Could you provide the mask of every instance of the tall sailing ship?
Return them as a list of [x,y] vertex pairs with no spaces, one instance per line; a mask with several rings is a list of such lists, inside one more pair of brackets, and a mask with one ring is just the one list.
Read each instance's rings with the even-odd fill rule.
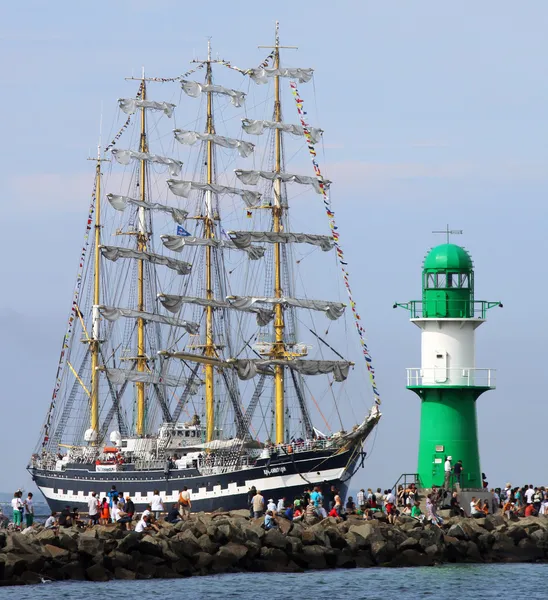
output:
[[[190,73],[170,79],[140,77],[135,96],[117,100],[127,119],[106,149],[98,153],[92,198],[67,329],[64,339],[53,394],[39,442],[27,468],[53,511],[68,505],[84,507],[92,490],[102,497],[114,486],[142,510],[156,489],[167,502],[176,502],[184,485],[190,490],[194,511],[244,508],[248,491],[253,485],[268,498],[292,498],[311,485],[335,485],[345,494],[351,475],[364,463],[363,443],[380,419],[376,387],[372,408],[366,408],[364,419],[349,428],[328,429],[329,417],[340,418],[339,406],[350,401],[343,384],[352,369],[357,377],[361,369],[334,348],[338,341],[352,351],[345,329],[338,339],[326,331],[323,320],[347,323],[358,314],[345,315],[345,304],[339,301],[309,299],[306,292],[321,283],[321,290],[333,290],[342,258],[335,226],[326,234],[295,232],[291,222],[292,197],[309,204],[299,213],[306,226],[323,215],[318,192],[328,207],[327,185],[314,161],[314,174],[293,174],[285,171],[289,145],[311,152],[323,132],[306,124],[296,85],[310,81],[313,70],[281,66],[278,29],[267,59],[258,67],[244,70],[212,56],[209,44],[207,59],[193,62]],[[267,100],[255,97],[251,107],[244,91],[220,85],[213,76],[221,71],[226,77],[239,77],[240,88],[266,91]],[[284,91],[297,98],[296,124],[281,117]],[[168,88],[179,105],[149,97],[155,82],[163,92]],[[322,252],[332,255],[331,273],[319,266]],[[182,108],[192,102],[199,103],[198,119]],[[369,355],[361,333],[367,368],[374,385]],[[235,137],[221,135],[237,128],[238,117],[242,127]],[[300,342],[303,331],[312,336],[311,345]],[[206,76],[201,82],[189,78],[193,73]],[[315,414],[322,418],[322,426],[314,427]],[[172,130],[177,118],[186,124]],[[342,267],[347,288],[349,275]]]

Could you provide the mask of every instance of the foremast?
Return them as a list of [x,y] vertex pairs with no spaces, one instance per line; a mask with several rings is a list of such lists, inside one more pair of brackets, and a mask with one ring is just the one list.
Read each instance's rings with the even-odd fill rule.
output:
[[99,390],[100,376],[99,371],[100,345],[100,317],[99,313],[101,278],[101,255],[100,251],[101,237],[101,179],[102,175],[101,164],[105,159],[101,159],[101,148],[99,144],[96,162],[95,187],[96,202],[95,211],[94,240],[94,270],[92,322],[92,336],[90,341],[91,363],[90,421],[90,441],[92,445],[98,444],[99,430]]
[[[135,429],[136,435],[141,436],[145,435],[145,414],[146,408],[145,383],[141,381],[136,383],[137,398],[136,405],[136,420]],[[140,316],[137,320],[137,371],[143,373],[146,368],[145,321]],[[140,252],[146,251],[147,244],[146,217],[145,207],[139,206],[138,213],[137,247]],[[144,279],[144,261],[141,257],[137,262],[137,311],[145,312]],[[148,146],[146,132],[146,108],[142,105],[140,124],[141,128],[139,149],[141,153],[148,153]],[[141,202],[146,202],[146,162],[143,158],[140,162],[140,178],[139,185]],[[141,84],[141,100],[146,101],[146,83],[143,71],[143,76]]]

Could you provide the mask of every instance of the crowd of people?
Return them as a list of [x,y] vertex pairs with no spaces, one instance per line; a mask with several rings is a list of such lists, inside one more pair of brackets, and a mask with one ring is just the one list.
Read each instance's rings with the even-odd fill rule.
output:
[[[491,514],[501,514],[508,519],[541,515],[548,515],[548,487],[529,484],[514,488],[509,482],[504,488],[492,488],[487,499],[484,492],[480,497],[472,497],[468,506],[461,506],[459,498],[460,489],[453,491],[444,486],[434,486],[424,499],[420,497],[416,484],[400,485],[394,490],[360,489],[355,498],[349,496],[346,503],[335,486],[307,486],[299,496],[289,501],[286,497],[266,499],[254,486],[249,489],[247,500],[250,518],[264,518],[264,529],[278,528],[278,518],[310,523],[329,517],[342,521],[347,519],[348,515],[356,515],[366,520],[375,519],[375,513],[384,513],[389,523],[394,523],[398,515],[407,515],[422,522],[427,521],[441,527],[444,521],[437,510],[449,510],[450,516],[467,516],[478,518]],[[129,496],[124,497],[114,486],[102,499],[93,491],[87,499],[88,510],[85,518],[81,517],[78,509],[67,506],[60,512],[52,512],[44,524],[46,528],[56,530],[74,525],[84,528],[98,525],[118,524],[122,529],[138,531],[158,530],[157,521],[163,519],[171,524],[189,518],[192,506],[190,492],[185,486],[181,492],[177,502],[167,507],[159,492],[155,490],[149,504],[142,513],[137,514],[135,504]],[[9,527],[19,531],[34,525],[34,505],[32,492],[23,499],[23,494],[19,489],[12,498],[13,522]],[[0,527],[7,527],[9,520],[0,510]],[[421,500],[424,500],[425,513],[421,508]]]
[[[137,514],[135,505],[131,497],[122,495],[113,484],[110,491],[101,499],[96,492],[91,492],[87,499],[88,510],[85,519],[81,516],[78,508],[67,506],[60,512],[53,511],[46,520],[44,526],[55,531],[75,525],[82,528],[92,527],[98,525],[116,524],[126,530],[133,530],[140,532],[147,530],[158,530],[157,521],[162,518],[169,523],[175,523],[189,518],[192,505],[190,493],[186,486],[179,494],[178,500],[168,511],[164,506],[164,502],[158,490],[155,490],[150,502],[142,513]],[[23,529],[22,524],[23,509],[32,513],[32,518],[26,515],[26,527],[32,526],[34,514],[31,492],[28,499],[22,502],[20,492],[16,492],[12,501],[13,513],[13,529],[18,530]],[[24,507],[19,511],[20,506]]]

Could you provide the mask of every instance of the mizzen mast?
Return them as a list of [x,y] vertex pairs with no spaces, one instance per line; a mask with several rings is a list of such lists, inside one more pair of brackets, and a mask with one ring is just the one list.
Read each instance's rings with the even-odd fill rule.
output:
[[[275,371],[275,404],[276,444],[283,444],[285,440],[285,405],[284,382],[284,367],[276,364]],[[271,354],[272,358],[278,360],[288,358],[284,341],[284,310],[281,303],[276,303],[275,308],[274,328],[275,334],[275,342],[272,347]],[[282,181],[277,177],[274,181],[274,202],[272,208],[274,232],[278,233],[283,230],[282,220],[284,207],[282,201]],[[274,288],[275,298],[283,297],[282,281],[282,246],[279,242],[274,244]],[[282,131],[279,127],[274,130],[275,136],[275,173],[279,174],[282,170]],[[282,122],[282,118],[279,75],[275,75],[274,80],[274,92],[275,96],[274,111],[274,120],[277,124]],[[293,46],[279,46],[279,22],[276,22],[275,46],[258,46],[262,48],[274,48],[274,67],[277,71],[280,66],[280,48],[297,49]]]
[[[142,381],[136,383],[137,398],[136,409],[136,422],[135,429],[138,436],[145,435],[145,385]],[[140,316],[137,320],[137,372],[144,372],[146,367],[145,330],[145,321]],[[137,262],[137,311],[145,312],[144,284],[144,260],[140,258]],[[138,221],[137,242],[138,250],[142,252],[146,250],[147,241],[145,208],[141,205],[138,210]],[[148,146],[146,132],[146,108],[141,106],[141,126],[139,152],[148,153]],[[146,202],[146,162],[143,158],[140,162],[140,178],[139,185],[141,202]],[[146,83],[143,70],[141,86],[141,100],[146,101]]]

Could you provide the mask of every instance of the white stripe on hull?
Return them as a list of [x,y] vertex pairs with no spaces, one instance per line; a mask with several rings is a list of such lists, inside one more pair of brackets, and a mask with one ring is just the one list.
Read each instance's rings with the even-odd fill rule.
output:
[[[273,476],[263,478],[246,480],[244,486],[239,486],[235,483],[229,483],[227,488],[222,489],[220,485],[215,486],[209,491],[204,487],[198,489],[198,492],[191,493],[191,500],[195,501],[212,499],[238,495],[247,494],[250,487],[254,486],[258,490],[268,494],[268,490],[277,490],[282,488],[299,487],[304,487],[310,484],[318,484],[328,481],[341,479],[345,471],[345,467],[329,469],[313,473],[306,473],[306,477],[296,474]],[[64,490],[59,489],[56,493],[52,487],[39,487],[46,499],[55,500],[69,503],[86,503],[88,496],[84,491]],[[120,488],[124,496],[131,496],[136,505],[145,505],[151,502],[153,491],[129,493]],[[177,503],[180,490],[175,490],[168,494],[166,490],[159,490],[164,503]],[[108,491],[98,491],[98,498],[106,497]]]

